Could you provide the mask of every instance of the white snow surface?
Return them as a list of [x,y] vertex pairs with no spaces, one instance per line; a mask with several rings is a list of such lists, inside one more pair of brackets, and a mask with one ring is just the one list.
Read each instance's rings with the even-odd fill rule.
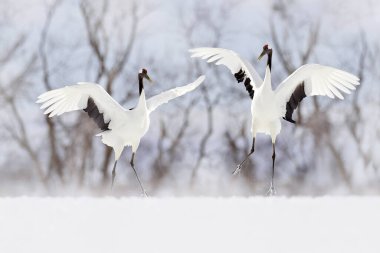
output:
[[315,252],[380,252],[380,197],[364,197],[270,198],[262,197],[240,198],[119,198],[23,198],[0,198],[0,252],[160,252],[164,253],[175,252]]

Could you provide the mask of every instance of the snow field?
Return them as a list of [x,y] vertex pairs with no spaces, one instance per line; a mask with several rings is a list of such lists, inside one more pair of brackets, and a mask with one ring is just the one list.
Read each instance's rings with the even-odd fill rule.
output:
[[23,198],[0,198],[0,252],[117,252],[218,252],[380,252],[380,197],[371,197],[275,198],[258,197],[246,198],[119,198]]

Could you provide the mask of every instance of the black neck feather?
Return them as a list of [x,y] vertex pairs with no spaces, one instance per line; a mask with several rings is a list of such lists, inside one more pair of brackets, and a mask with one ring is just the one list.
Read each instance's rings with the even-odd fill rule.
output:
[[143,83],[143,78],[139,73],[138,77],[139,83],[139,94],[140,96],[144,88]]
[[267,64],[268,65],[270,70],[271,70],[272,58],[272,50],[270,49],[268,53],[268,57]]

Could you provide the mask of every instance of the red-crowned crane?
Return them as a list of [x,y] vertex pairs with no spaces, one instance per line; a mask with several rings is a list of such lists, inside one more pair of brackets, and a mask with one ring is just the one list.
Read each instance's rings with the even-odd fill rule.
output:
[[75,85],[68,86],[46,92],[38,97],[37,103],[42,103],[41,109],[45,109],[44,114],[49,114],[50,117],[72,111],[83,110],[91,117],[102,131],[102,132],[96,135],[101,137],[104,144],[113,148],[115,156],[115,160],[112,171],[112,185],[113,185],[116,173],[115,169],[124,147],[131,146],[132,150],[132,155],[130,163],[140,186],[143,194],[147,196],[145,189],[142,185],[134,166],[134,158],[141,139],[148,130],[150,123],[150,113],[154,111],[159,106],[175,98],[183,95],[195,89],[204,81],[205,77],[201,76],[193,82],[184,86],[174,88],[147,99],[145,97],[143,79],[151,80],[146,69],[142,69],[138,74],[139,88],[139,100],[136,107],[132,109],[125,109],[110,96],[100,85],[92,83],[81,82]]
[[271,76],[272,50],[266,43],[258,59],[259,60],[266,55],[268,56],[264,81],[255,70],[250,63],[239,57],[239,55],[233,51],[220,48],[199,48],[191,49],[192,57],[199,57],[203,59],[208,59],[207,62],[215,62],[216,65],[224,65],[228,67],[239,83],[243,82],[252,100],[251,106],[252,122],[251,130],[253,137],[252,146],[250,151],[246,158],[238,165],[233,174],[237,174],[241,170],[242,166],[254,151],[255,145],[255,138],[257,133],[263,133],[271,136],[273,149],[272,158],[272,174],[270,187],[268,191],[268,195],[274,195],[276,192],[274,184],[275,156],[275,146],[276,136],[281,132],[281,118],[292,123],[296,123],[292,118],[292,114],[304,97],[318,95],[327,96],[331,98],[337,97],[343,99],[341,91],[349,94],[351,90],[355,90],[355,86],[359,85],[359,80],[356,76],[341,70],[334,68],[317,64],[307,64],[302,66],[283,81],[280,84],[275,90],[272,89]]

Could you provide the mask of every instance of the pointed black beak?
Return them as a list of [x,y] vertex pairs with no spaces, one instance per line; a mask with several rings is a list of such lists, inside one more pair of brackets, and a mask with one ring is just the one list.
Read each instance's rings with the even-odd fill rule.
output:
[[258,61],[262,59],[262,58],[266,53],[266,52],[264,49],[258,58]]
[[149,74],[145,74],[144,76],[147,80],[153,84],[152,81],[152,79],[147,75]]

